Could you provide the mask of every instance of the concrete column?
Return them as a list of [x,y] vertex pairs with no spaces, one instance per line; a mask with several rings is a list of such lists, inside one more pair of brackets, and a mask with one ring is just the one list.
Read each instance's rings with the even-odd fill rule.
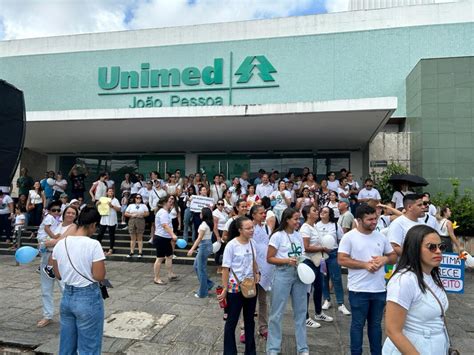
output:
[[365,176],[363,172],[364,171],[363,162],[363,155],[361,151],[354,151],[350,153],[350,170],[353,174],[354,175],[354,179],[358,181],[360,184],[361,180],[363,182]]
[[198,154],[194,154],[188,153],[185,156],[185,174],[187,175],[196,173],[198,170]]

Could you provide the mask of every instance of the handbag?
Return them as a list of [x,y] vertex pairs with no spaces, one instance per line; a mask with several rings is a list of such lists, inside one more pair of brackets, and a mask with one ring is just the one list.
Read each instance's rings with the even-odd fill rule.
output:
[[440,307],[442,312],[441,316],[443,320],[446,332],[446,334],[448,338],[448,343],[449,347],[448,350],[447,355],[459,355],[461,354],[459,350],[453,347],[452,348],[451,340],[449,335],[447,323],[445,314],[444,309],[439,299],[431,289],[430,287],[426,285],[426,287],[434,297],[438,303]]
[[67,247],[67,236],[64,241],[65,241],[65,248],[67,255],[69,261],[73,269],[81,276],[92,283],[98,283],[101,293],[103,299],[105,299],[109,298],[107,287],[109,287],[113,288],[112,284],[108,281],[110,280],[105,279],[101,282],[94,281],[85,276],[76,269],[70,258]]
[[241,294],[242,292],[243,297],[248,298],[252,298],[256,297],[257,293],[256,282],[255,283],[257,271],[256,270],[256,262],[253,247],[250,241],[249,241],[252,252],[253,278],[246,278],[240,282],[237,276],[232,269],[232,272],[240,288]]

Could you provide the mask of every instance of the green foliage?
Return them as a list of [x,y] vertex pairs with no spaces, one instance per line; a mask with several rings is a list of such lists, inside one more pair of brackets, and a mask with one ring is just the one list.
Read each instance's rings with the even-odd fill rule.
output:
[[378,191],[379,191],[384,202],[390,201],[395,190],[394,186],[388,182],[389,178],[393,175],[398,174],[408,174],[407,168],[399,164],[394,163],[390,163],[383,172],[379,173],[374,171],[371,174]]
[[470,236],[474,235],[474,199],[472,195],[472,191],[466,188],[462,196],[459,191],[460,183],[458,179],[450,179],[452,187],[452,191],[449,193],[438,193],[432,200],[435,205],[441,208],[442,207],[447,206],[451,209],[452,215],[450,219],[452,222],[456,221],[459,228],[454,231],[457,235]]

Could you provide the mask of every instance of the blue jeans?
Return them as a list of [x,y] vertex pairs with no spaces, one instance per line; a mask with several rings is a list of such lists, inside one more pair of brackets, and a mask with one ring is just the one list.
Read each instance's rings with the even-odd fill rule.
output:
[[40,274],[40,278],[42,295],[43,311],[43,319],[53,319],[54,313],[54,286],[57,282],[62,292],[63,290],[63,284],[56,279],[50,279],[43,271],[44,267],[48,264],[48,259],[52,252],[41,253]]
[[[315,312],[318,316],[322,311],[322,280],[323,276],[320,271],[320,267],[315,265],[311,260],[307,259],[303,262],[307,265],[312,269],[315,275],[315,279],[312,285],[313,287],[313,299],[315,310]],[[306,319],[310,318],[309,313],[309,304],[310,292],[307,295],[307,306],[308,310],[306,314]]]
[[66,285],[61,302],[60,313],[60,346],[59,355],[80,354],[101,354],[102,339],[104,320],[104,305],[101,293],[98,284],[95,283],[85,287],[76,287]]
[[192,211],[188,208],[186,208],[184,212],[183,229],[183,240],[184,238],[188,242],[190,223],[191,225],[192,236],[192,240],[194,241],[196,237],[196,231],[194,227],[194,224],[191,224],[191,223],[193,216]]
[[351,345],[351,355],[357,355],[362,354],[363,336],[363,329],[367,320],[367,331],[370,347],[370,351],[372,355],[380,355],[382,352],[382,329],[381,325],[386,299],[386,292],[373,293],[365,292],[357,292],[349,291],[349,301],[351,306],[352,318],[350,331]]
[[282,322],[288,299],[291,295],[294,323],[295,321],[295,333],[297,349],[297,353],[309,351],[307,343],[306,329],[307,293],[307,285],[302,283],[297,276],[297,268],[285,265],[276,267],[274,272],[271,293],[271,301],[267,344],[266,349],[267,353],[278,353],[281,351],[282,333]]
[[201,298],[204,298],[208,296],[208,291],[213,288],[214,282],[208,278],[207,265],[208,258],[212,251],[212,244],[211,240],[201,240],[196,257],[194,263],[194,269],[197,275],[200,285],[197,295]]
[[327,271],[327,275],[323,277],[323,295],[324,299],[330,301],[329,282],[329,277],[331,278],[335,292],[336,298],[338,305],[342,305],[344,302],[344,292],[342,284],[341,270],[339,265],[337,262],[337,248],[329,253],[329,257],[326,261]]

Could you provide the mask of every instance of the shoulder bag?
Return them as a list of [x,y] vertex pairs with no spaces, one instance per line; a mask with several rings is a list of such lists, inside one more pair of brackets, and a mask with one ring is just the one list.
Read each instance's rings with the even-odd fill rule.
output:
[[449,346],[447,355],[459,355],[461,354],[459,350],[453,347],[452,346],[451,341],[448,330],[446,318],[445,314],[444,309],[441,302],[430,287],[426,285],[426,287],[428,290],[434,297],[438,303],[441,309],[442,314],[441,315],[442,318],[444,323],[446,333],[448,340],[448,344]]
[[109,287],[113,287],[107,279],[105,279],[101,282],[94,281],[85,276],[76,269],[70,258],[67,247],[67,237],[64,239],[65,243],[65,248],[68,259],[72,267],[80,276],[89,281],[92,283],[98,283],[102,296],[103,300],[109,298],[109,295],[107,289],[107,283]]
[[237,276],[232,269],[232,272],[240,288],[241,294],[242,292],[243,297],[248,298],[252,298],[256,297],[257,293],[256,286],[256,263],[255,256],[253,248],[252,243],[249,241],[252,252],[252,254],[253,278],[246,278],[240,282]]

